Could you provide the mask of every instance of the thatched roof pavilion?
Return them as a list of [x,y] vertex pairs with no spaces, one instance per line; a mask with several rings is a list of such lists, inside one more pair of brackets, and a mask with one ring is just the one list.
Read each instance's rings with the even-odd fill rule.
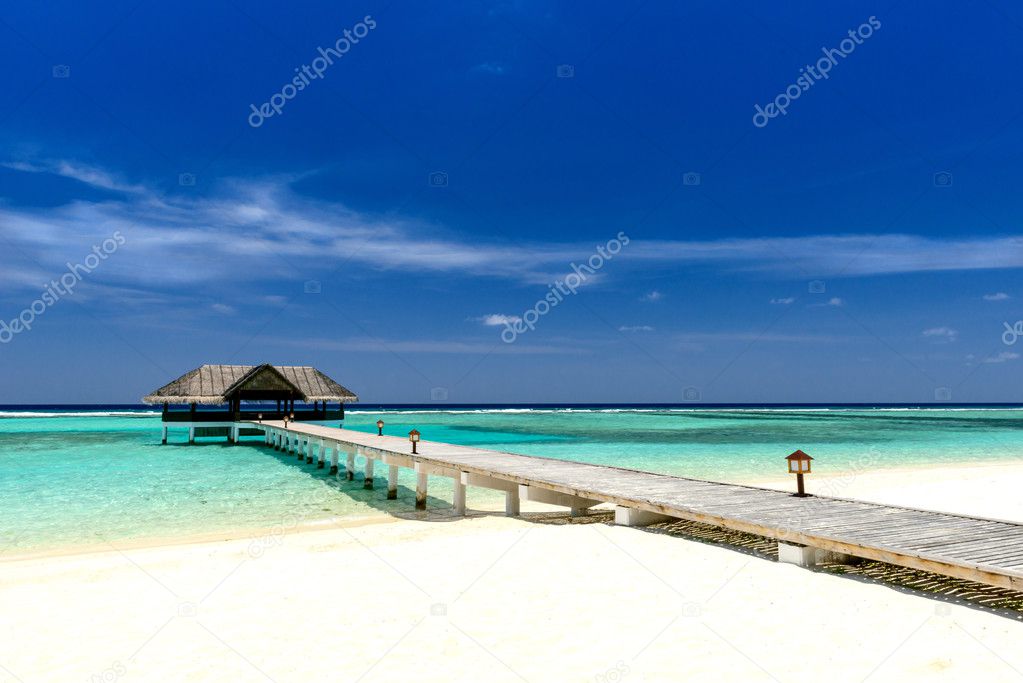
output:
[[279,400],[309,402],[354,402],[359,399],[355,394],[317,369],[309,366],[277,366],[264,364],[259,366],[243,365],[204,365],[189,372],[143,398],[143,402],[149,404],[200,404],[215,405],[232,403],[238,401]]

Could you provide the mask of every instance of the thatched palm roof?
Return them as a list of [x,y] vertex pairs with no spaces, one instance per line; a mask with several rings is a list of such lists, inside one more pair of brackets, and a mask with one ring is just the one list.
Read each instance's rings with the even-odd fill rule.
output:
[[359,399],[355,394],[315,368],[308,366],[276,366],[265,364],[260,366],[244,365],[204,365],[189,372],[143,398],[143,402],[149,404],[176,403],[222,404],[229,402],[231,394],[247,389],[277,390],[291,393],[299,401],[355,402]]

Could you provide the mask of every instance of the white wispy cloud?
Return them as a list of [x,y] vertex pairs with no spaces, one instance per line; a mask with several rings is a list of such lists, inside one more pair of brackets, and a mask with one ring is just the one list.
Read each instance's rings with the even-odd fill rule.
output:
[[520,316],[501,314],[489,314],[474,319],[486,326],[501,326],[521,322]]
[[[310,268],[356,267],[370,270],[444,273],[454,276],[498,278],[523,284],[548,283],[593,253],[593,242],[566,243],[488,242],[450,234],[440,226],[405,217],[359,212],[339,203],[316,200],[296,194],[288,177],[225,181],[210,187],[208,197],[183,190],[169,195],[128,182],[109,172],[70,161],[5,162],[8,169],[32,173],[50,173],[75,179],[90,186],[118,192],[121,196],[98,201],[76,200],[53,208],[0,205],[0,232],[25,257],[17,267],[0,269],[0,285],[36,288],[118,229],[126,236],[127,244],[96,273],[96,279],[112,286],[146,287],[222,281],[243,282],[268,278],[293,279],[307,275]],[[793,272],[847,276],[976,269],[1023,268],[1023,238],[1016,236],[943,240],[909,235],[853,234],[684,241],[634,239],[612,263],[615,277],[632,269],[675,268],[706,264],[727,272],[746,272],[772,277],[790,277]],[[650,291],[641,300],[655,303],[663,298],[660,291]],[[829,304],[842,305],[836,297]]]
[[639,325],[635,326],[619,326],[618,329],[619,332],[647,332],[654,331],[654,327],[647,325]]
[[773,298],[770,300],[770,304],[775,305],[789,305],[795,302],[795,297],[788,297],[784,298]]
[[237,313],[236,309],[232,306],[226,304],[220,303],[214,303],[209,307],[215,312],[224,315],[233,315]]
[[994,356],[988,357],[983,360],[984,363],[1002,363],[1017,359],[1020,357],[1020,353],[1004,351]]
[[46,173],[76,180],[96,188],[121,192],[140,194],[146,194],[147,190],[143,186],[131,184],[117,178],[110,173],[98,168],[65,160],[47,160],[39,162],[17,161],[0,162],[0,167],[30,173]]
[[675,337],[679,342],[695,344],[718,342],[812,343],[849,341],[851,338],[828,335],[802,334],[768,333],[760,331],[729,331],[725,332],[701,332],[680,334]]
[[985,294],[983,297],[984,300],[989,301],[1003,301],[1007,300],[1011,298],[1007,293],[1003,292],[995,292],[997,293]]
[[941,326],[923,330],[922,334],[925,338],[929,338],[934,341],[943,342],[955,342],[958,338],[959,332],[952,328],[945,326]]
[[471,71],[475,73],[482,73],[494,75],[503,75],[506,71],[506,67],[500,63],[496,62],[483,62],[472,67]]

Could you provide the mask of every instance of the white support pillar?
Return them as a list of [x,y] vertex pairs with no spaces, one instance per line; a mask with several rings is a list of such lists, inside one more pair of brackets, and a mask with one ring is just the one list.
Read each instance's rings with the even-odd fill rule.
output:
[[505,516],[519,516],[520,512],[520,500],[518,487],[506,491],[505,510]]
[[422,510],[426,509],[428,485],[428,475],[426,469],[417,461],[414,466],[417,478],[416,485],[416,498],[415,505],[416,509]]
[[519,493],[521,498],[528,501],[537,502],[570,508],[572,517],[582,516],[588,508],[601,503],[597,500],[588,499],[573,495],[528,485],[519,485]]
[[675,519],[670,516],[638,509],[621,506],[615,506],[615,524],[630,527],[640,527]]
[[317,469],[323,469],[325,466],[325,442],[321,439],[318,443],[318,452]]
[[315,447],[311,438],[307,438],[306,441],[305,453],[306,455],[306,464],[312,464],[314,460]]
[[194,444],[195,442],[195,428],[192,424],[189,427],[189,435],[188,439],[190,444]]
[[778,558],[779,562],[794,564],[801,567],[813,567],[816,563],[816,548],[799,544],[778,541]]
[[388,471],[388,478],[387,499],[397,499],[398,466],[394,465],[390,465]]
[[346,481],[353,481],[355,477],[355,454],[354,450],[347,450],[346,469]]
[[335,443],[333,448],[329,447],[327,449],[330,454],[330,466],[329,475],[337,475],[338,471],[338,462],[339,446]]
[[162,446],[167,444],[168,436],[168,428],[166,425],[162,427],[162,438],[161,442]]
[[453,504],[454,510],[456,515],[463,516],[466,514],[466,486],[462,477],[468,473],[461,473],[462,476],[457,477],[453,479],[454,485]]
[[518,516],[520,511],[519,496],[519,485],[515,482],[486,475],[462,472],[460,478],[462,483],[467,486],[476,486],[505,492],[505,516]]
[[364,489],[373,489],[374,485],[374,460],[366,456],[365,468],[364,483]]
[[236,444],[239,442],[240,434],[240,429],[239,425],[235,424],[230,428],[230,439],[231,443]]

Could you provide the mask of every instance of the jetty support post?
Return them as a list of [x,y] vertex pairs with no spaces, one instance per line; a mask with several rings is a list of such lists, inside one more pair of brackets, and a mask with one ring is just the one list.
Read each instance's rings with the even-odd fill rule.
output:
[[817,564],[816,559],[817,549],[813,547],[795,543],[786,542],[778,540],[778,561],[784,563],[793,564],[802,567],[812,567]]
[[639,509],[616,505],[615,508],[615,524],[630,527],[641,527],[676,519],[666,515]]
[[366,489],[374,489],[374,460],[366,455],[365,468],[364,482],[363,487]]
[[334,448],[329,448],[330,454],[330,466],[329,475],[333,476],[338,474],[338,460],[340,448],[340,444],[334,444]]
[[231,426],[229,433],[229,442],[236,445],[239,441],[240,435],[240,426],[236,423]]
[[466,474],[464,472],[453,478],[454,487],[453,500],[453,506],[455,514],[461,516],[465,516],[466,512],[466,485],[462,477]]
[[506,491],[505,504],[505,516],[511,517],[520,515],[520,497],[517,485],[514,489],[510,489]]
[[162,438],[161,442],[162,446],[167,444],[168,436],[168,428],[165,424],[162,428]]
[[399,469],[397,465],[389,465],[388,471],[388,475],[387,498],[392,500],[397,499],[398,471]]
[[315,447],[311,438],[307,438],[305,451],[306,457],[306,464],[312,464],[314,460]]
[[416,474],[416,489],[415,508],[419,510],[426,510],[428,484],[428,475],[425,467],[419,462],[415,462],[414,467]]
[[188,440],[189,444],[195,444],[195,429],[194,425],[189,425],[189,433]]
[[317,469],[323,469],[325,466],[325,441],[321,438],[318,443],[318,454]]
[[528,485],[519,485],[520,498],[525,500],[570,508],[572,518],[584,516],[587,509],[600,503],[600,501]]
[[466,472],[462,472],[460,478],[462,484],[466,486],[473,486],[497,490],[505,492],[505,516],[518,516],[520,512],[520,506],[519,485],[515,482],[485,475]]
[[347,450],[346,455],[347,456],[346,463],[346,473],[345,477],[347,481],[353,481],[355,477],[355,448]]

